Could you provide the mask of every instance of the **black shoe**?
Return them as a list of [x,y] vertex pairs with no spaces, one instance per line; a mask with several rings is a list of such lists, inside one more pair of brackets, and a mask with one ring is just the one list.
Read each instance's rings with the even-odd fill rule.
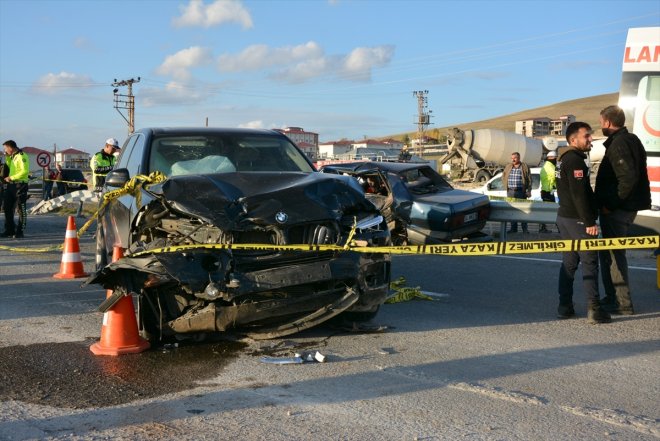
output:
[[594,308],[589,308],[588,313],[587,320],[589,324],[610,323],[611,321],[611,317],[609,313],[604,310],[600,307],[596,307]]
[[567,319],[574,318],[576,315],[574,310],[574,306],[572,304],[568,305],[563,305],[561,303],[558,307],[557,314],[557,318],[562,319]]
[[14,236],[14,233],[2,232],[4,233],[0,234],[0,237],[5,238],[10,238]]
[[539,233],[549,233],[552,231],[548,230],[544,225],[543,227],[539,229]]
[[24,238],[24,235],[22,231],[18,231],[14,236],[14,238]]
[[515,230],[508,230],[507,233],[516,233],[519,231]]

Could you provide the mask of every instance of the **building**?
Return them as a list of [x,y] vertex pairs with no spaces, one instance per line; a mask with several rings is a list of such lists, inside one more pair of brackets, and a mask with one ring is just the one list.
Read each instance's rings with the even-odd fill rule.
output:
[[283,129],[274,129],[284,134],[302,150],[312,161],[317,161],[319,154],[319,143],[318,139],[319,135],[316,133],[306,131],[299,127],[287,127]]
[[556,119],[551,121],[551,135],[560,137],[565,136],[567,126],[576,121],[576,117],[573,115],[563,115]]
[[515,133],[530,137],[548,136],[550,133],[551,119],[547,117],[536,117],[526,120],[520,120],[515,122]]
[[556,119],[551,119],[547,117],[538,117],[525,120],[519,120],[515,122],[515,133],[530,137],[557,136],[561,136],[565,135],[566,127],[577,119],[574,115],[563,115]]
[[339,141],[331,141],[319,144],[319,159],[331,159],[343,155],[352,150],[353,141],[345,140],[341,140]]
[[367,157],[384,157],[397,156],[403,147],[404,143],[395,139],[381,140],[366,139],[358,141],[351,141],[347,140],[327,142],[319,145],[319,159],[345,159]]
[[91,155],[89,153],[77,150],[73,148],[69,148],[64,150],[56,152],[55,156],[56,156],[55,160],[62,165],[62,168],[72,168],[79,169],[85,171],[90,171],[90,164]]

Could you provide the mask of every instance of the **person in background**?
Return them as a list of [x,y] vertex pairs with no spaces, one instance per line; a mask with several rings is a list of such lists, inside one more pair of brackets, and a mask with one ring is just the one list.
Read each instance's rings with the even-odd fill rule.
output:
[[44,200],[48,200],[52,198],[52,192],[53,186],[57,176],[57,172],[50,167],[48,167],[45,174],[44,189]]
[[[4,194],[5,228],[0,237],[6,237],[23,238],[26,226],[27,214],[27,209],[26,205],[28,194],[29,158],[17,145],[15,141],[11,140],[7,140],[3,144],[6,160],[8,167],[8,176],[4,177],[4,182],[6,186]],[[14,220],[14,211],[18,211],[19,220],[17,225]]]
[[110,138],[106,140],[104,148],[93,156],[90,162],[90,167],[93,173],[92,178],[94,189],[94,191],[101,192],[105,181],[105,176],[113,168],[117,158],[114,154],[115,152],[120,150],[118,142],[115,138]]
[[[511,163],[506,165],[503,172],[502,181],[508,198],[523,199],[529,198],[531,194],[532,183],[530,170],[527,164],[520,161],[520,155],[518,151],[511,154]],[[508,233],[515,233],[519,230],[517,222],[511,222],[511,227]],[[522,229],[523,233],[528,233],[528,223],[522,222]]]
[[[592,239],[598,235],[596,198],[590,184],[589,169],[585,162],[586,154],[592,148],[592,132],[589,124],[582,122],[574,122],[567,127],[566,136],[569,146],[562,152],[557,165],[556,183],[559,197],[559,205],[556,222],[560,231],[561,238],[565,240]],[[593,324],[610,322],[612,317],[600,306],[598,287],[598,251],[564,251],[562,255],[562,263],[559,274],[558,289],[559,295],[558,318],[565,319],[575,317],[573,298],[574,277],[579,264],[582,263],[583,290],[587,298],[588,322]]]
[[[600,212],[600,224],[603,238],[625,237],[639,210],[649,209],[651,205],[650,185],[647,168],[647,156],[643,145],[636,135],[629,132],[625,126],[625,114],[619,106],[608,106],[600,112],[600,121],[603,135],[608,137],[604,143],[605,153],[598,170],[596,178],[595,192]],[[629,285],[628,267],[625,249],[599,251],[605,295],[602,304],[605,309],[613,313],[629,315],[634,314]]]
[[[540,172],[541,190],[541,197],[543,201],[556,203],[554,192],[556,187],[556,182],[555,173],[556,169],[557,153],[554,151],[549,151],[546,157],[546,160]],[[549,233],[551,232],[545,224],[540,224],[539,233]]]
[[1,156],[0,158],[0,212],[3,210],[4,196],[5,181],[4,180],[8,175],[8,170],[9,172],[8,166],[3,161]]
[[61,163],[57,163],[56,165],[55,178],[54,178],[56,182],[58,195],[59,196],[66,194],[66,185],[64,181],[63,183],[63,178],[62,167]]

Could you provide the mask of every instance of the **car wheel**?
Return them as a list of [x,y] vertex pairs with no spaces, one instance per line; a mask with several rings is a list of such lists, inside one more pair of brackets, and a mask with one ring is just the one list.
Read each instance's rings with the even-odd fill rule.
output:
[[483,184],[484,183],[488,181],[491,177],[490,173],[486,170],[482,169],[477,172],[475,179],[475,182]]

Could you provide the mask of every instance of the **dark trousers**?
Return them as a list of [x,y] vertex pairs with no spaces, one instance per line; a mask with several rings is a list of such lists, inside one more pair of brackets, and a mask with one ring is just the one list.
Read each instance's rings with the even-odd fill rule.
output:
[[[4,195],[5,228],[5,233],[12,235],[23,232],[26,226],[27,212],[26,204],[28,195],[28,183],[7,183]],[[15,224],[14,217],[14,211],[18,211],[19,220],[18,225]]]
[[[508,189],[507,192],[507,197],[512,198],[521,199],[525,199],[527,198],[525,190],[512,190]],[[518,228],[518,222],[511,222],[511,231],[515,232]],[[524,232],[528,231],[528,225],[526,222],[522,222],[521,225]]]
[[[587,302],[589,306],[597,304],[599,299],[598,286],[598,253],[595,251],[582,251],[578,252],[568,251],[562,253],[562,263],[559,274],[558,292],[560,305],[572,305],[573,293],[573,284],[576,271],[580,262],[582,263],[583,289],[586,295]],[[582,239],[592,239],[596,236],[589,236],[585,230],[586,226],[577,219],[563,217],[558,215],[557,222],[560,232],[561,238],[565,240]]]
[[[628,266],[625,249],[618,250],[610,250],[600,251],[599,255],[602,272],[602,279],[605,293],[606,301],[613,302],[615,298],[620,307],[631,307],[631,300],[629,286]],[[633,223],[637,213],[633,211],[616,210],[607,214],[600,214],[600,224],[603,238],[626,237],[631,224]]]

